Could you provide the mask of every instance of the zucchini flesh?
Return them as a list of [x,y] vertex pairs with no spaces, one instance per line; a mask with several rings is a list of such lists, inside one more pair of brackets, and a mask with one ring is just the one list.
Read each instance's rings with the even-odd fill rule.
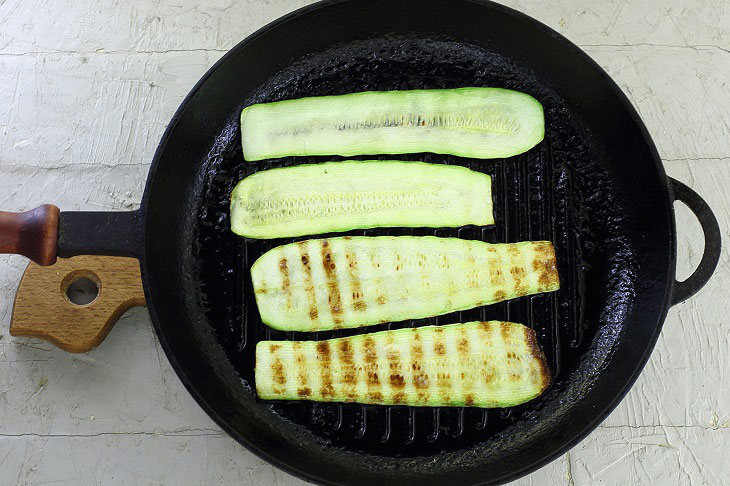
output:
[[263,322],[276,329],[287,331],[314,331],[365,326],[381,323],[429,317],[489,304],[530,294],[558,290],[559,284],[554,249],[551,243],[546,241],[497,244],[451,238],[401,236],[347,237],[307,240],[276,247],[263,255],[252,265],[251,273],[256,301]]
[[471,87],[452,89],[364,92],[333,96],[314,97],[251,105],[241,111],[242,142],[245,159],[250,161],[294,155],[339,155],[392,154],[429,152],[479,158],[493,158],[506,157],[526,152],[544,138],[544,117],[542,105],[532,97],[524,93],[500,88]]
[[492,321],[401,329],[321,341],[260,341],[256,348],[255,382],[258,395],[261,399],[309,400],[329,402],[353,402],[388,405],[397,404],[416,406],[471,406],[488,408],[513,406],[530,400],[541,394],[550,384],[551,376],[545,357],[538,345],[535,332],[522,324]]
[[233,190],[231,200],[231,230],[241,236],[255,238],[290,237],[355,229],[389,226],[416,227],[456,227],[469,224],[492,225],[493,221],[490,176],[459,166],[396,161],[347,161],[294,166],[257,172],[243,179]]

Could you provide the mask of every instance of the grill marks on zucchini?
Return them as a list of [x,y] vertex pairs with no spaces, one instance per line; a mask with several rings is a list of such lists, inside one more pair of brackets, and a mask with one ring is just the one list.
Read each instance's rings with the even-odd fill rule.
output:
[[419,227],[456,227],[469,224],[482,225],[493,224],[491,189],[491,178],[487,175],[458,166],[397,161],[344,161],[319,164],[308,164],[257,172],[243,179],[233,190],[231,200],[231,228],[235,233],[245,237],[260,238],[288,237],[354,229],[390,226]]
[[508,244],[490,244],[479,241],[431,237],[343,237],[298,242],[274,248],[258,259],[250,269],[257,303],[263,322],[277,329],[289,331],[312,331],[341,328],[349,328],[433,316],[471,308],[525,295],[558,290],[559,284],[554,250],[551,243],[543,241]]
[[551,377],[544,355],[538,346],[535,332],[520,324],[491,321],[395,330],[322,341],[277,342],[263,341],[257,344],[255,377],[257,393],[262,399],[308,399],[318,401],[339,401],[378,404],[399,404],[421,406],[450,406],[507,407],[528,401],[543,392],[550,383]]
[[353,93],[344,95],[305,98],[248,106],[241,112],[241,126],[244,158],[251,160],[297,155],[341,155],[392,154],[430,152],[481,158],[507,157],[527,151],[542,140],[544,133],[544,116],[541,104],[527,94],[499,88],[467,88]]
[[330,250],[328,240],[320,240],[321,248],[322,264],[327,281],[328,301],[335,329],[339,328],[342,321],[342,302],[336,270],[336,265],[334,262],[331,249]]

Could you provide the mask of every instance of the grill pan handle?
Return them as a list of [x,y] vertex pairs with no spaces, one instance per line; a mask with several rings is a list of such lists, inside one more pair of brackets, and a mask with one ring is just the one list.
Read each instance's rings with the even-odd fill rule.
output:
[[45,266],[55,264],[57,257],[57,248],[59,221],[59,208],[52,205],[42,205],[34,209],[19,213],[0,211],[0,254],[19,254],[27,257],[39,264]]
[[79,211],[61,212],[59,219],[58,244],[58,257],[67,258],[80,255],[96,255],[134,257],[139,258],[141,254],[142,228],[142,214],[140,209],[135,211]]
[[66,258],[79,255],[125,256],[139,258],[142,238],[141,223],[141,211],[101,212],[60,212],[57,206],[46,204],[28,211],[19,213],[0,211],[0,254],[19,254],[27,257],[39,265],[44,266],[52,265],[57,261],[57,257]]
[[708,281],[711,277],[718,264],[721,252],[721,233],[717,219],[707,203],[697,193],[681,182],[669,176],[673,194],[673,201],[681,201],[695,214],[703,230],[705,242],[702,258],[695,272],[688,278],[681,282],[675,280],[672,288],[671,305],[675,305],[689,298],[699,291]]

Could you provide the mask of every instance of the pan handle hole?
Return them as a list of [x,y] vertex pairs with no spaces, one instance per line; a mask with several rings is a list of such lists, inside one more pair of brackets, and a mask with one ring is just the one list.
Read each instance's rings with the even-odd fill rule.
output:
[[701,261],[704,250],[704,235],[703,230],[697,218],[691,210],[682,201],[674,201],[674,206],[677,236],[677,247],[676,280],[680,282],[684,281],[692,275]]
[[96,301],[100,293],[101,287],[99,278],[93,272],[80,270],[72,272],[64,278],[61,286],[61,290],[67,301],[76,306],[84,306],[89,305]]

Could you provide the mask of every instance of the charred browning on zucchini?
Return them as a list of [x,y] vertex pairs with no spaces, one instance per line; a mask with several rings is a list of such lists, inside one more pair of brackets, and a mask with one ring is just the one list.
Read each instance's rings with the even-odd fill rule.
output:
[[428,374],[422,372],[420,373],[414,374],[413,381],[414,386],[418,389],[427,389],[429,386],[429,378]]
[[457,343],[457,351],[459,355],[468,355],[469,351],[469,345],[468,340],[466,336],[463,336]]
[[383,400],[383,394],[380,392],[368,392],[367,396],[370,403],[381,403]]
[[399,374],[391,374],[390,377],[390,384],[392,388],[401,389],[405,388],[405,378],[403,375]]
[[287,381],[284,372],[284,366],[281,360],[277,358],[273,362],[271,366],[272,369],[274,382],[280,385],[284,385]]
[[515,293],[516,297],[520,297],[528,295],[530,293],[528,285],[524,285],[520,284],[515,286]]
[[291,309],[292,305],[292,297],[290,285],[290,280],[288,266],[286,258],[282,258],[279,263],[279,267],[282,277],[282,289],[286,295],[287,299],[287,308]]
[[338,341],[337,347],[341,363],[342,375],[342,380],[345,386],[345,393],[348,395],[354,395],[356,391],[355,386],[357,382],[357,369],[354,362],[353,351],[350,341],[346,339],[343,339]]
[[329,342],[325,341],[321,341],[316,343],[317,362],[319,363],[321,374],[321,381],[322,383],[320,392],[323,397],[332,396],[334,395],[333,379],[331,365],[331,355]]
[[559,287],[559,279],[557,270],[557,266],[554,249],[551,245],[545,242],[540,242],[534,248],[534,259],[532,265],[533,271],[538,274],[538,290],[542,292],[555,289]]
[[[524,295],[519,292],[519,289],[522,289],[524,287],[522,279],[525,274],[524,268],[514,265],[510,267],[509,272],[512,277],[513,283],[513,287],[517,295]],[[512,255],[513,260],[520,257]]]
[[353,351],[352,346],[349,340],[345,339],[341,339],[338,343],[338,349],[340,357],[343,363],[350,365],[354,364],[353,363],[353,358],[354,354]]
[[322,397],[331,397],[335,396],[335,391],[332,383],[323,383],[322,386],[320,393],[321,393]]
[[420,335],[417,329],[413,329],[413,338],[411,342],[411,364],[414,371],[412,381],[414,386],[418,389],[422,390],[428,387],[428,375],[421,371],[421,363],[423,360],[423,348]]
[[490,367],[486,367],[480,370],[485,385],[491,385],[494,381],[496,377],[496,374],[494,369]]
[[328,301],[336,329],[342,322],[342,304],[340,291],[336,273],[336,266],[328,240],[321,240],[321,255],[323,268],[327,279],[328,297]]
[[526,271],[523,267],[519,266],[514,266],[510,268],[510,272],[515,280],[523,278],[526,275]]
[[318,341],[316,347],[318,360],[322,362],[330,362],[330,347],[328,341]]
[[537,336],[534,330],[524,327],[524,335],[529,352],[537,364],[538,374],[538,379],[537,383],[540,387],[540,393],[544,392],[550,385],[552,381],[552,374],[547,364],[547,360],[544,353],[537,343]]
[[[262,399],[276,398],[423,406],[474,406],[485,407],[514,405],[533,398],[546,389],[551,379],[544,355],[537,345],[535,333],[521,324],[491,321],[380,332],[368,335],[322,341],[290,342],[261,341],[256,347],[256,390]],[[456,352],[440,354],[436,350],[440,343]],[[312,386],[311,374],[320,374],[319,386]],[[403,353],[410,354],[411,361],[402,361]],[[304,357],[314,355],[317,359],[309,362]],[[426,342],[431,348],[425,354],[423,346]],[[286,386],[295,376],[296,382]]]
[[395,348],[393,338],[391,334],[388,344],[387,358],[388,362],[389,382],[391,387],[397,389],[402,390],[405,386],[405,378],[402,373],[402,365],[399,352]]
[[436,384],[442,394],[442,396],[449,393],[452,385],[451,374],[447,372],[438,372],[436,375]]
[[377,363],[377,357],[376,344],[372,338],[368,336],[363,341],[363,347],[365,363],[369,365],[373,365]]
[[307,388],[309,380],[309,368],[305,357],[301,351],[301,343],[296,342],[292,345],[294,357],[296,362],[297,370],[298,385],[304,389],[308,389],[311,394],[311,389]]
[[314,287],[312,279],[312,270],[310,264],[310,259],[306,249],[306,242],[298,242],[297,246],[300,252],[300,259],[303,271],[303,285],[309,304],[309,317],[312,322],[316,322],[318,318],[318,312]]
[[378,366],[377,346],[372,337],[367,336],[362,340],[363,350],[363,355],[365,363],[364,370],[366,384],[369,396],[377,394],[382,396],[380,378],[378,374],[379,369]]
[[380,386],[380,382],[378,374],[376,371],[368,371],[367,374],[367,384],[369,387],[372,386]]
[[367,306],[363,299],[364,295],[361,286],[360,280],[357,271],[357,260],[355,254],[350,251],[345,253],[346,260],[348,264],[348,270],[350,278],[350,282],[352,291],[352,306],[355,311],[363,312],[366,310]]
[[490,268],[490,283],[496,287],[500,287],[505,285],[505,280],[504,276],[499,268],[494,268],[499,265],[496,263],[492,263],[492,268]]
[[[462,392],[465,396],[465,404],[468,406],[473,405],[473,375],[472,370],[465,370],[461,372],[460,377]],[[460,329],[459,336],[457,343],[457,352],[459,357],[466,358],[471,355],[471,348],[467,328],[465,327]]]
[[502,322],[499,324],[501,336],[504,342],[507,343],[511,341],[513,328],[512,327],[509,322]]

